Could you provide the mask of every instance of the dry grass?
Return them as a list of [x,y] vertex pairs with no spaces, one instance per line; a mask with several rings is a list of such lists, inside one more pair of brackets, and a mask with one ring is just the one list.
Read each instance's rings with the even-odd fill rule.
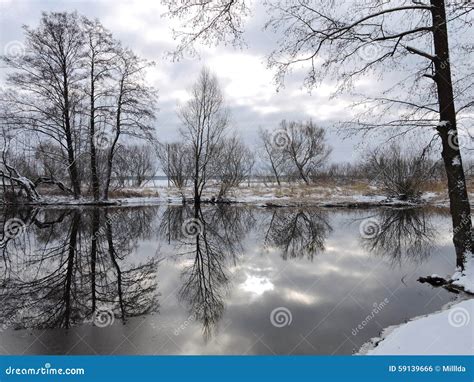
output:
[[447,193],[447,184],[444,184],[446,183],[439,181],[435,181],[437,182],[428,182],[423,185],[422,190],[424,192],[433,192],[441,194],[443,194]]
[[[383,195],[383,191],[375,188],[367,182],[360,181],[346,182],[340,182],[329,179],[315,181],[316,183],[308,185],[300,183],[283,184],[279,186],[275,184],[270,184],[266,186],[262,184],[242,185],[239,189],[233,190],[232,196],[236,198],[258,197],[274,199],[309,200],[344,200],[357,195],[372,196]],[[110,199],[152,197],[159,197],[160,194],[157,189],[149,188],[138,189],[132,188],[127,188],[110,191]],[[425,183],[422,191],[426,192],[436,193],[435,200],[444,200],[447,196],[447,185],[441,181]],[[40,194],[53,196],[58,195],[65,195],[55,187],[45,187],[41,186]],[[474,179],[468,179],[468,190],[474,192]],[[209,188],[207,197],[213,196],[217,190]],[[166,195],[174,194],[174,189],[164,191]],[[83,197],[92,197],[88,193],[84,193]],[[175,196],[179,196],[177,192]]]
[[122,198],[143,197],[158,197],[159,195],[158,191],[151,189],[143,188],[145,189],[122,189],[114,190],[109,193],[109,197],[112,198]]
[[[360,181],[356,181],[343,184],[339,182],[328,180],[324,180],[308,185],[299,183],[289,184],[284,184],[280,187],[275,184],[266,186],[256,185],[249,187],[242,187],[240,190],[245,192],[246,195],[261,196],[265,196],[272,195],[276,198],[285,198],[298,199],[309,198],[330,200],[335,198],[348,197],[356,195],[372,196],[383,195],[383,191],[374,187],[367,182]],[[441,181],[427,182],[423,187],[422,191],[436,193],[440,198],[445,198],[447,194],[447,185]],[[474,191],[474,180],[468,179],[468,190]]]

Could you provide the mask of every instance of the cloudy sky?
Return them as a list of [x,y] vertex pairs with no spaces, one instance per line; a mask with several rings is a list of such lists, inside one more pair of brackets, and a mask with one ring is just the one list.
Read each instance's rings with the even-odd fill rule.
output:
[[[97,18],[121,41],[143,57],[155,61],[157,65],[149,74],[149,80],[159,91],[159,110],[157,122],[157,136],[163,141],[176,140],[179,121],[176,115],[177,105],[187,100],[187,91],[195,79],[201,67],[206,64],[216,73],[224,90],[227,102],[231,110],[233,126],[250,145],[255,145],[259,126],[273,129],[281,119],[312,119],[329,130],[328,139],[333,150],[332,161],[349,161],[359,156],[361,147],[366,148],[370,143],[356,137],[345,139],[332,128],[337,121],[350,119],[349,98],[329,99],[333,89],[332,83],[326,83],[310,92],[302,86],[302,74],[297,71],[287,77],[284,88],[278,91],[273,79],[273,72],[266,67],[266,57],[275,45],[276,37],[271,31],[261,31],[266,17],[265,10],[258,6],[254,9],[252,18],[247,21],[245,38],[249,46],[243,50],[230,47],[200,47],[201,59],[186,57],[179,62],[173,62],[166,54],[177,45],[172,36],[172,22],[162,16],[167,11],[158,0],[51,0],[0,0],[0,41],[3,51],[23,40],[21,25],[37,26],[42,11],[76,11],[91,18]],[[376,85],[376,81],[368,77],[360,86],[371,89]]]

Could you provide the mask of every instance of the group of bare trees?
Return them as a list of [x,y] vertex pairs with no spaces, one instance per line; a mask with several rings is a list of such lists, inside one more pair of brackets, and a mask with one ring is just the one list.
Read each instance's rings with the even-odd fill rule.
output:
[[[312,89],[324,80],[334,79],[339,93],[353,90],[359,78],[375,73],[387,81],[386,88],[377,94],[375,89],[366,89],[366,96],[356,104],[357,115],[348,125],[364,133],[383,130],[394,136],[411,134],[435,127],[441,155],[445,167],[453,230],[453,240],[460,269],[464,269],[466,258],[474,253],[471,214],[458,131],[462,126],[462,118],[474,105],[472,101],[472,49],[459,41],[450,44],[450,39],[460,37],[469,39],[469,31],[472,27],[474,8],[471,2],[448,2],[440,0],[355,1],[344,3],[327,0],[316,2],[302,0],[266,2],[269,18],[264,26],[280,34],[276,48],[269,56],[269,66],[277,69],[276,80],[281,85],[287,73],[295,66],[306,66],[305,86]],[[169,7],[169,15],[182,21],[181,29],[174,32],[179,40],[177,56],[186,51],[195,52],[195,43],[212,44],[230,42],[240,46],[244,33],[244,25],[251,8],[247,0],[228,0],[217,2],[204,2],[197,8],[192,0],[177,1],[161,0]],[[402,80],[394,82],[395,74],[403,69]]]
[[[191,99],[179,108],[178,114],[182,125],[180,131],[181,141],[167,144],[161,144],[158,150],[158,155],[163,171],[170,180],[181,192],[184,201],[186,199],[185,190],[188,185],[192,186],[194,203],[200,204],[205,188],[210,185],[217,186],[216,200],[223,200],[230,190],[249,180],[256,163],[256,157],[251,149],[245,145],[241,138],[229,133],[230,121],[229,112],[225,105],[223,95],[216,76],[205,67],[200,73],[197,81],[190,90]],[[309,184],[327,161],[332,148],[326,144],[325,130],[315,125],[312,121],[300,122],[283,120],[276,131],[260,130],[261,149],[259,164],[263,166],[262,172],[272,174],[280,186],[283,177],[287,179],[298,179]]]
[[[472,47],[449,39],[465,36],[472,24],[474,6],[469,2],[448,2],[441,0],[354,1],[343,5],[332,0],[322,0],[316,4],[307,0],[266,2],[269,16],[265,26],[278,33],[277,48],[269,55],[269,66],[276,69],[276,80],[281,86],[287,73],[296,65],[306,67],[305,85],[312,89],[329,78],[336,82],[337,94],[353,90],[361,78],[376,73],[381,79],[382,92],[370,88],[362,98],[357,92],[356,116],[345,125],[365,134],[382,129],[393,137],[434,131],[445,169],[458,267],[463,269],[466,257],[474,253],[471,214],[458,131],[468,119],[473,106],[471,61]],[[37,28],[25,28],[25,53],[2,58],[9,69],[6,91],[2,92],[0,110],[4,144],[1,175],[4,189],[18,187],[31,199],[37,198],[35,184],[43,182],[56,184],[79,198],[82,192],[82,181],[86,176],[94,199],[107,199],[115,160],[123,134],[151,140],[154,91],[146,85],[143,75],[149,64],[121,45],[99,23],[71,13],[44,13]],[[223,183],[237,184],[242,177],[227,173],[234,167],[248,166],[248,160],[239,162],[226,146],[233,146],[227,133],[229,117],[217,79],[205,69],[191,91],[191,98],[179,112],[182,123],[182,152],[186,152],[184,163],[188,167],[195,201],[199,203],[206,184],[219,177]],[[242,42],[245,21],[251,10],[247,0],[227,0],[197,4],[190,0],[176,1],[162,0],[169,8],[169,15],[183,20],[183,30],[175,32],[180,41],[176,56],[186,51],[195,52],[194,43]],[[291,164],[292,169],[306,184],[330,152],[323,144],[325,134],[307,123],[288,122],[280,127],[290,139],[281,152],[265,149],[266,155],[276,159],[269,160],[274,173]],[[33,180],[11,165],[8,148],[19,141],[30,142],[35,138],[41,158],[54,158],[68,178],[43,176]],[[169,151],[178,145],[164,145],[165,157],[178,157]],[[101,173],[98,164],[100,155],[104,155],[105,170]],[[231,157],[238,166],[226,166],[222,163]],[[167,163],[165,167],[168,172],[176,166]],[[25,153],[32,150],[25,144]]]
[[[88,191],[96,201],[108,198],[116,158],[123,145],[123,136],[150,141],[154,140],[153,129],[155,90],[145,83],[146,69],[152,64],[141,59],[129,49],[123,46],[96,20],[91,20],[74,13],[53,13],[43,13],[38,28],[25,27],[24,49],[22,53],[2,57],[2,61],[8,68],[7,87],[0,96],[1,124],[4,142],[2,167],[8,170],[12,159],[5,148],[15,142],[16,146],[23,144],[24,156],[34,157],[40,162],[30,175],[52,183],[68,184],[64,188],[70,191],[76,199],[84,192],[83,183],[90,185]],[[13,178],[25,178],[16,168],[12,175],[1,173],[11,184]],[[25,184],[20,184],[20,189],[25,190]],[[137,150],[129,149],[131,155]]]
[[436,163],[429,158],[425,152],[419,153],[408,150],[402,150],[399,145],[393,145],[386,149],[373,151],[369,153],[366,166],[369,176],[373,183],[380,185],[389,196],[398,197],[399,199],[410,200],[416,199],[420,196],[423,186],[434,177],[434,173],[437,168]]
[[210,183],[219,184],[218,199],[224,198],[233,187],[237,187],[250,175],[255,159],[251,150],[247,148],[240,138],[229,133],[230,123],[229,111],[226,106],[222,91],[216,76],[207,68],[202,68],[196,83],[191,88],[189,101],[180,107],[178,113],[182,126],[180,130],[181,141],[169,144],[162,144],[158,150],[158,155],[164,172],[173,184],[180,189],[184,199],[185,188],[190,182],[193,192],[193,199],[196,204],[201,203],[203,192]]
[[332,150],[326,142],[326,131],[322,128],[317,126],[310,120],[305,122],[289,121],[283,120],[280,124],[279,129],[272,132],[267,130],[260,129],[261,149],[264,167],[264,171],[273,175],[278,185],[281,185],[282,178],[289,179],[299,179],[308,185],[321,170],[323,166],[327,164],[327,160]]

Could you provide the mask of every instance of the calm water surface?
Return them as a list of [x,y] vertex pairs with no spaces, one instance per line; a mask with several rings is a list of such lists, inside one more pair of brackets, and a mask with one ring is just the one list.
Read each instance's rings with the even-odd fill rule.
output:
[[[449,233],[450,217],[440,210],[406,209],[342,210],[334,209],[261,208],[240,206],[203,207],[200,211],[191,207],[162,206],[158,207],[81,209],[52,209],[4,211],[3,222],[9,222],[1,245],[3,257],[0,267],[0,354],[350,354],[389,325],[399,324],[413,317],[435,311],[454,298],[452,294],[417,282],[418,277],[434,274],[447,275],[455,269],[455,256]],[[26,224],[12,234],[10,222]]]

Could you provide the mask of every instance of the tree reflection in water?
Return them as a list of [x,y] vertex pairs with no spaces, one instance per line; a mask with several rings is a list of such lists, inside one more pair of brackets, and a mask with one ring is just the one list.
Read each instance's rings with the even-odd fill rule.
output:
[[412,261],[421,262],[432,253],[437,232],[431,222],[432,214],[425,209],[419,208],[405,208],[401,209],[383,209],[370,219],[375,219],[377,227],[374,234],[362,239],[362,243],[365,249],[371,252],[387,257],[394,263],[400,263],[405,259]]
[[[251,231],[255,229],[263,235],[263,243],[257,238],[254,244],[260,249],[272,247],[278,249],[285,260],[306,258],[312,260],[325,249],[325,243],[332,229],[328,221],[328,212],[318,209],[285,209],[262,210],[257,224],[252,207],[223,205],[197,207],[188,205],[184,206],[168,206],[160,220],[156,208],[142,208],[28,209],[2,211],[3,224],[13,218],[21,219],[26,227],[22,235],[13,238],[0,228],[2,260],[0,264],[0,300],[3,306],[0,316],[0,323],[19,328],[67,328],[92,320],[97,310],[106,309],[115,318],[125,319],[157,311],[158,307],[157,276],[158,259],[139,259],[141,241],[153,238],[156,231],[169,243],[182,268],[177,297],[187,305],[190,314],[202,327],[204,338],[208,340],[212,336],[223,316],[230,284],[230,270],[245,251],[243,244]],[[376,216],[380,228],[377,236],[362,239],[365,250],[389,256],[395,262],[405,257],[421,261],[430,253],[436,233],[430,221],[431,213],[421,209],[383,209]],[[190,223],[195,230],[187,230]]]
[[169,207],[165,213],[161,223],[160,231],[162,235],[175,241],[179,258],[184,258],[184,266],[182,272],[182,285],[179,290],[179,298],[188,304],[190,315],[202,324],[203,335],[206,340],[210,339],[225,310],[225,298],[228,290],[229,278],[227,266],[230,262],[235,264],[237,256],[242,252],[242,241],[249,231],[256,224],[252,212],[249,208],[220,205],[215,208],[202,208],[198,206],[189,206]]
[[26,223],[26,228],[23,234],[4,243],[2,247],[3,255],[0,290],[0,296],[3,306],[0,316],[3,323],[9,323],[16,328],[66,328],[94,319],[94,315],[98,309],[106,310],[112,315],[123,320],[157,310],[158,306],[156,284],[157,260],[151,259],[136,265],[129,259],[138,241],[150,235],[151,220],[154,215],[145,209],[83,209],[62,210],[56,209],[43,210],[32,209],[19,211],[4,211],[3,225],[12,215]]
[[267,247],[275,246],[281,250],[283,259],[306,258],[311,260],[318,254],[325,250],[325,241],[332,228],[328,223],[327,214],[321,210],[311,209],[304,210],[300,209],[296,210],[277,209],[273,211],[265,236],[264,245]]

